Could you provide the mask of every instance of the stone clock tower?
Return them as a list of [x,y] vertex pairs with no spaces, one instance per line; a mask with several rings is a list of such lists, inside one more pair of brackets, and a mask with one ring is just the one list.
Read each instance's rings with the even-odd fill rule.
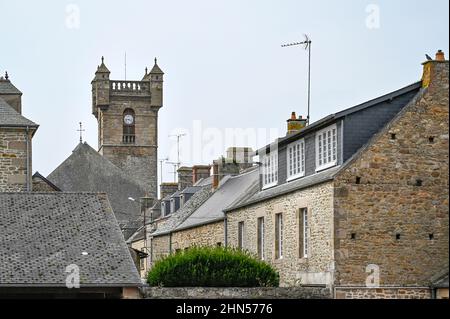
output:
[[144,78],[140,81],[116,80],[110,80],[110,72],[106,66],[102,56],[102,63],[98,67],[92,82],[92,112],[98,122],[98,137],[99,153],[145,186],[149,196],[157,199],[157,180],[158,112],[163,104],[163,78],[164,74],[158,66],[156,61],[149,74],[146,68]]

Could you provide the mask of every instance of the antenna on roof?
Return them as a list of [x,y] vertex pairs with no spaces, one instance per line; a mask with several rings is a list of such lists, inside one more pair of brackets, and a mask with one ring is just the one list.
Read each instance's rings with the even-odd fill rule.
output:
[[307,49],[308,51],[308,101],[307,120],[307,125],[309,125],[310,121],[310,100],[311,92],[310,88],[311,78],[311,45],[312,41],[310,39],[308,35],[304,34],[305,40],[301,42],[298,42],[286,44],[281,45],[282,48],[286,47],[297,46],[302,45],[306,51]]
[[125,75],[124,73],[125,80],[126,82],[127,72],[127,56],[125,51],[124,66]]

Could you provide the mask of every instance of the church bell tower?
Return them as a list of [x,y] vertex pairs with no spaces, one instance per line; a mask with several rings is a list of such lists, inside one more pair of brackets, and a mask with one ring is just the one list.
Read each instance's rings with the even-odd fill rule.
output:
[[106,66],[102,56],[102,63],[98,67],[92,82],[92,112],[98,122],[98,138],[99,152],[126,173],[145,186],[148,196],[157,198],[157,172],[158,124],[158,111],[163,105],[163,78],[164,74],[157,64],[157,59],[150,73],[145,68],[145,75],[141,81],[118,80],[110,80],[110,72]]

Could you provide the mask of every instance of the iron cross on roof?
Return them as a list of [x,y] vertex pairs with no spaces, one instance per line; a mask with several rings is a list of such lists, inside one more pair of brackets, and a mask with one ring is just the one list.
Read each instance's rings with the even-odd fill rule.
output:
[[80,143],[84,142],[82,140],[82,133],[86,130],[82,128],[82,122],[79,122],[79,124],[80,128],[76,131],[80,132]]

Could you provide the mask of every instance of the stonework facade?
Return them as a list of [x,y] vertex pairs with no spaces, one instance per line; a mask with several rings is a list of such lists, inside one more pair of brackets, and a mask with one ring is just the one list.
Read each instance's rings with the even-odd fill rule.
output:
[[92,110],[98,121],[98,134],[99,152],[126,173],[145,185],[149,196],[157,199],[157,166],[158,130],[158,112],[162,105],[163,83],[163,74],[155,62],[155,66],[149,74],[146,73],[142,81],[114,81],[109,79],[109,71],[102,61],[92,82]]
[[170,236],[172,235],[168,234],[167,235],[163,235],[155,237],[151,237],[149,241],[151,249],[150,264],[152,264],[157,261],[169,255],[170,255],[171,251],[171,240]]
[[18,129],[2,128],[0,126],[0,192],[14,192],[32,190],[27,187],[27,181],[31,180],[31,149],[31,131],[28,132],[24,129],[16,128]]
[[176,231],[172,234],[172,247],[173,251],[182,250],[190,247],[197,246],[224,246],[224,221],[219,222],[186,229],[182,230]]
[[[272,264],[280,273],[280,286],[308,285],[315,284],[330,285],[332,280],[333,248],[332,236],[333,230],[333,184],[329,182],[289,194],[240,209],[227,214],[227,246],[238,247],[238,226],[240,222],[244,223],[243,249],[247,250],[258,257],[257,243],[258,218],[264,218],[264,260]],[[307,208],[310,222],[309,235],[309,252],[307,257],[303,257],[301,235],[301,222],[300,213],[303,208]],[[275,254],[275,216],[278,212],[282,214],[283,221],[282,248],[282,258],[278,258]]]
[[378,134],[369,146],[335,178],[335,220],[334,247],[341,254],[336,254],[336,277],[335,284],[339,286],[364,285],[368,274],[365,268],[370,264],[378,265],[380,274],[380,285],[415,286],[428,286],[430,278],[448,265],[449,215],[448,171],[449,167],[449,136],[448,63],[431,62],[433,75],[429,88],[424,89],[385,129]]
[[426,287],[419,287],[417,288],[363,288],[341,289],[336,289],[334,298],[339,299],[431,299],[431,293],[430,288]]

